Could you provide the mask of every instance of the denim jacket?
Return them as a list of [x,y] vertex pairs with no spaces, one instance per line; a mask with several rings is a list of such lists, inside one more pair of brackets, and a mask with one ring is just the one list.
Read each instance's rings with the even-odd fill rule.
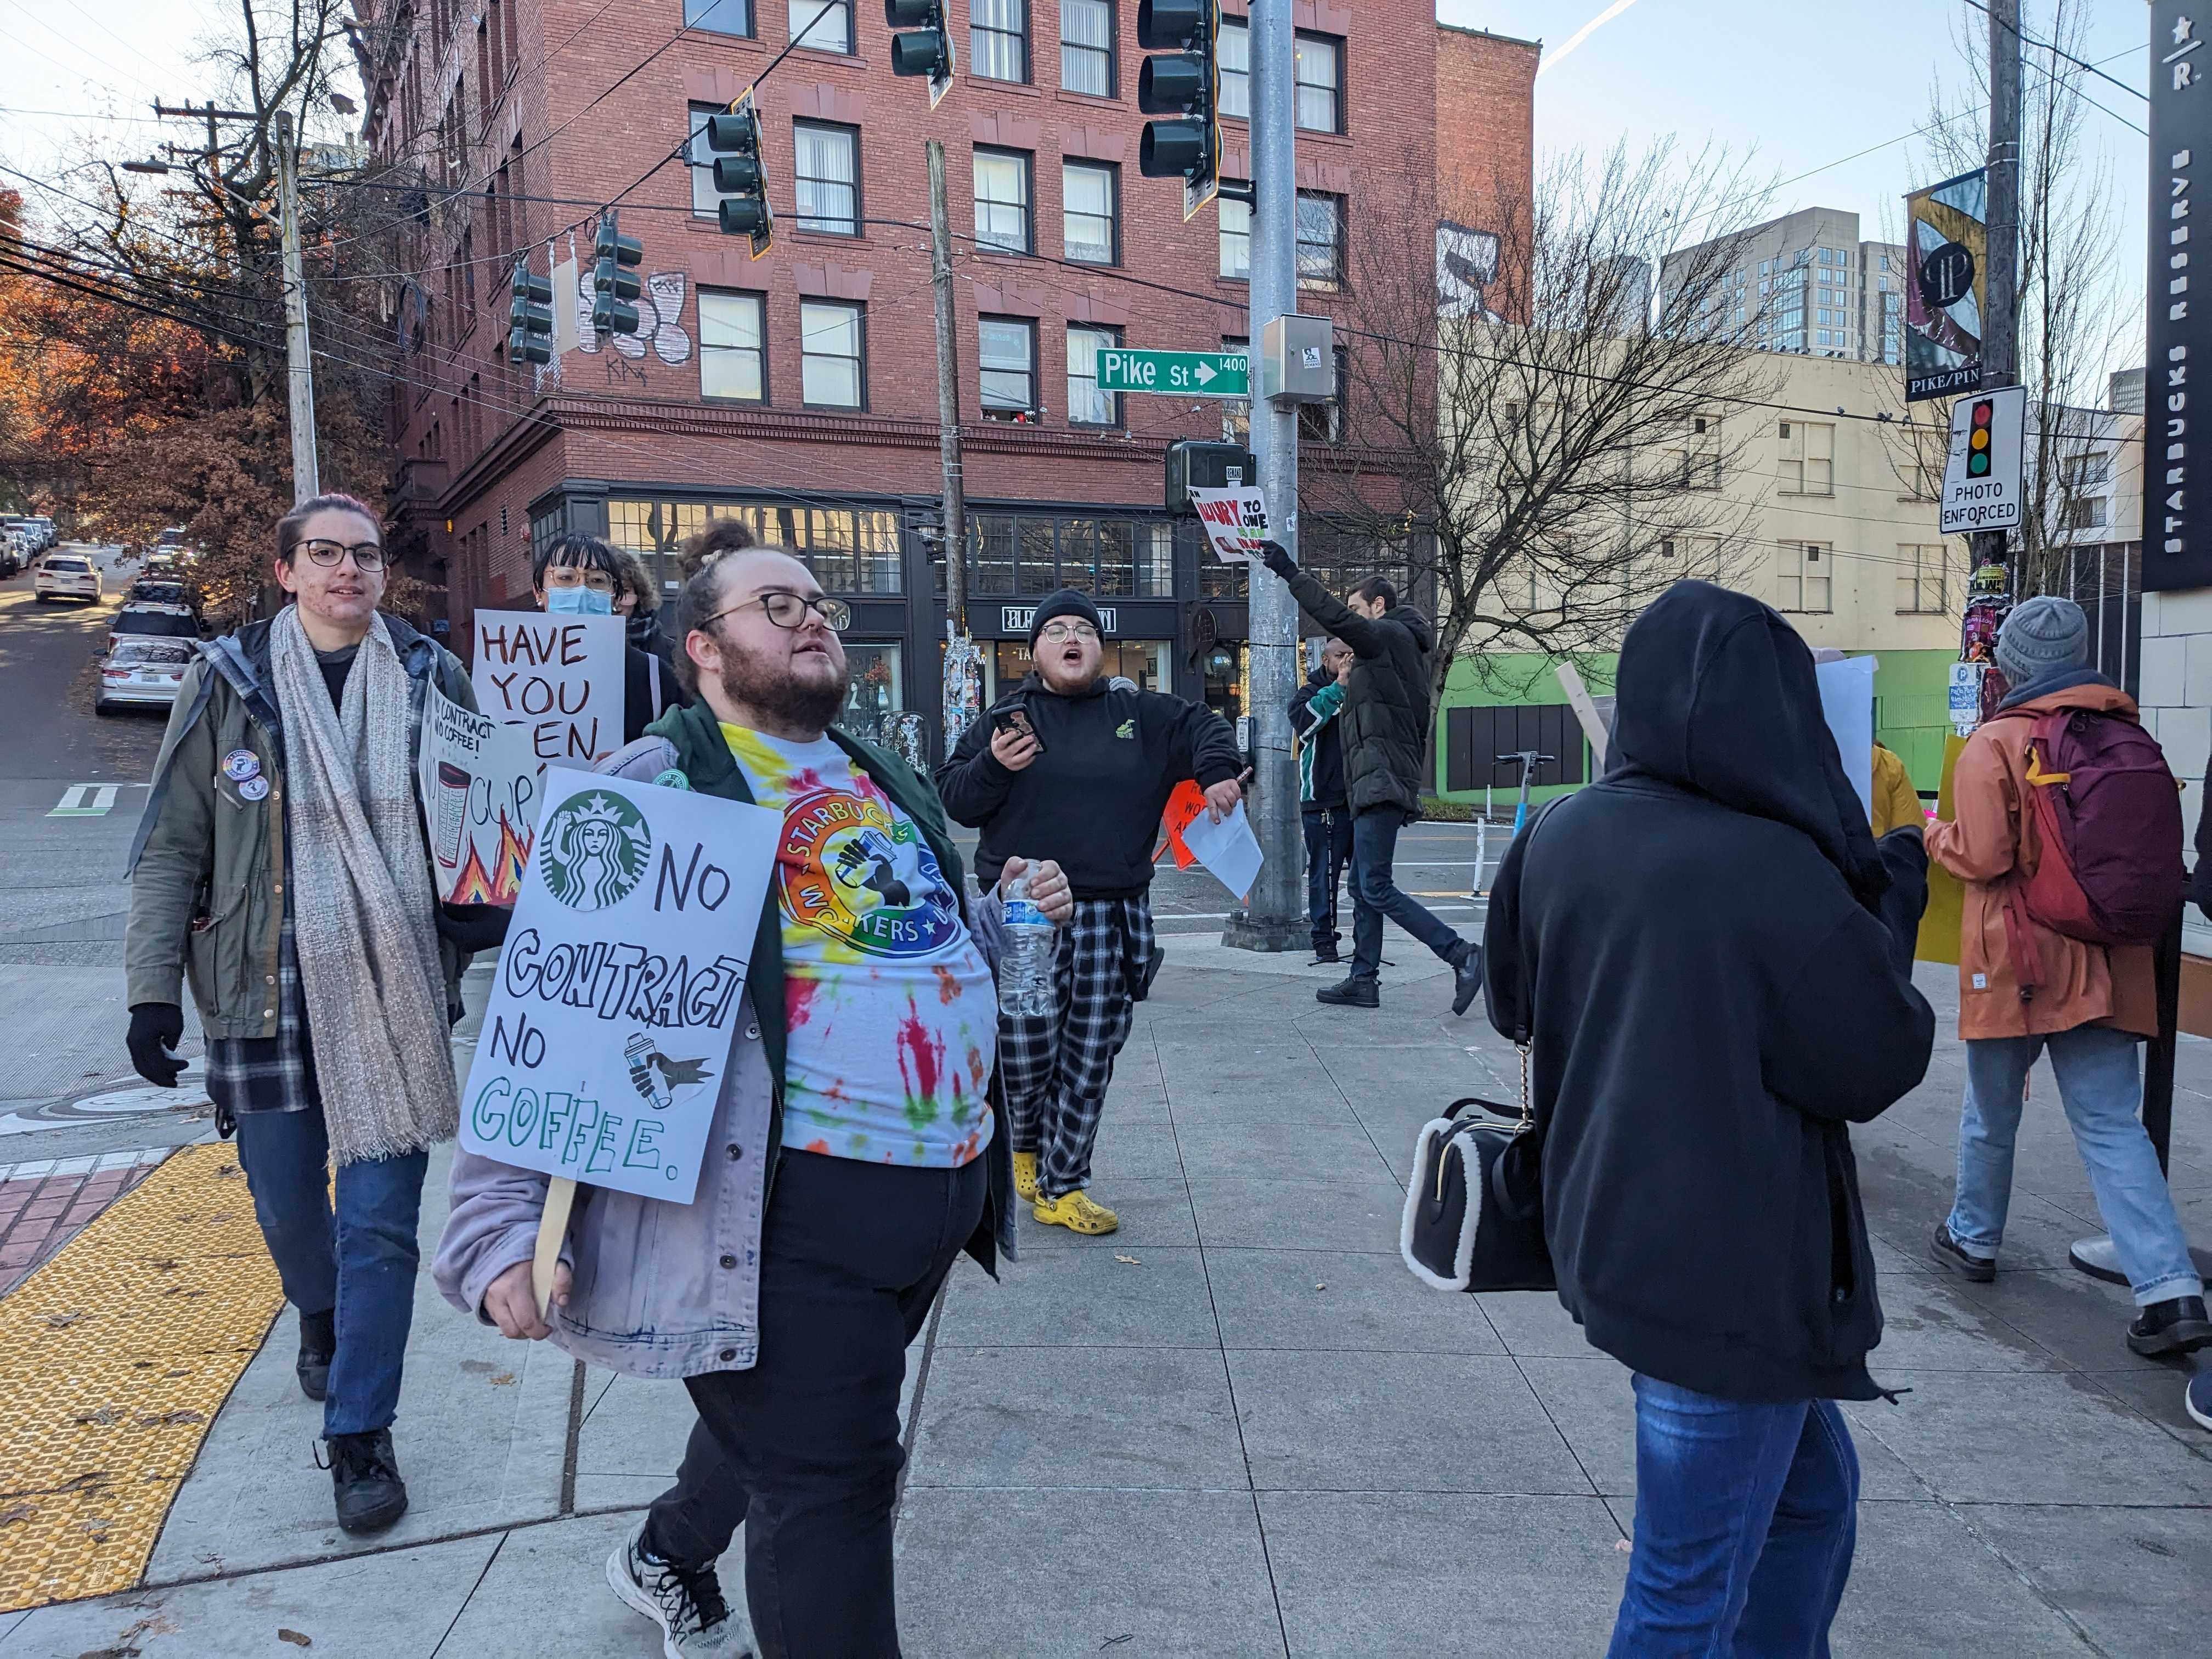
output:
[[[554,1341],[573,1356],[631,1376],[673,1379],[718,1370],[748,1370],[757,1359],[762,1230],[781,1152],[785,1015],[780,908],[772,886],[764,904],[695,1199],[687,1206],[579,1184],[563,1253],[574,1276],[568,1304],[550,1310]],[[456,1308],[479,1315],[492,1281],[532,1256],[549,1178],[457,1148],[451,1176],[451,1211],[432,1268],[439,1290]],[[751,798],[713,714],[703,703],[665,714],[641,738],[601,763],[600,771],[649,783],[676,769],[696,791],[745,802]],[[834,729],[828,734],[914,819],[960,898],[964,919],[994,971],[1000,958],[999,905],[973,902],[934,789],[899,760]],[[1001,1091],[994,1073],[991,1093],[997,1115],[987,1158],[990,1200],[967,1249],[988,1272],[1015,1255],[1011,1152]]]

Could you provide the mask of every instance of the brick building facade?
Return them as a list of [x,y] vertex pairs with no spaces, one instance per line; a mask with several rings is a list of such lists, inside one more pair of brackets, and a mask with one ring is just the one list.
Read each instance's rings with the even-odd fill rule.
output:
[[[922,82],[893,77],[881,11],[846,0],[384,0],[361,31],[373,155],[422,185],[416,270],[398,287],[396,540],[438,591],[457,642],[475,608],[528,606],[531,545],[573,528],[638,550],[668,582],[672,546],[712,514],[737,513],[810,558],[824,586],[853,601],[851,725],[866,731],[892,708],[935,709],[944,625],[935,371],[924,138],[947,145],[969,517],[970,617],[994,688],[1023,670],[1024,605],[1062,583],[1088,586],[1109,608],[1121,672],[1241,713],[1245,572],[1202,561],[1197,537],[1162,513],[1164,445],[1236,427],[1239,405],[1097,393],[1085,373],[1100,343],[1215,349],[1246,335],[1245,209],[1226,202],[1182,220],[1179,183],[1139,173],[1135,0],[949,0],[960,74],[934,112]],[[1432,199],[1439,32],[1427,0],[1298,0],[1302,307],[1338,310],[1347,224]],[[598,206],[618,197],[623,230],[644,242],[641,333],[615,342],[592,334],[549,372],[505,361],[507,283],[518,250],[542,273],[574,248],[586,284]],[[718,231],[710,171],[687,164],[690,127],[760,76],[797,27],[806,36],[758,88],[776,240],[763,258]],[[1224,173],[1249,172],[1240,5],[1224,5]],[[1528,92],[1503,110],[1472,82],[1452,124],[1524,131]],[[1346,466],[1331,410],[1308,413],[1305,469]],[[1309,548],[1326,546],[1327,526],[1307,524]]]

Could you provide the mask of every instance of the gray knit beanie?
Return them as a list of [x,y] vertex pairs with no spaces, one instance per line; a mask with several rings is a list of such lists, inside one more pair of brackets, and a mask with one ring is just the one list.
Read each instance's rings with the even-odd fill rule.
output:
[[2002,625],[1995,651],[1995,661],[2010,687],[2016,689],[2057,672],[2088,665],[2089,641],[2087,617],[2073,601],[2051,596],[2039,596],[2017,605]]

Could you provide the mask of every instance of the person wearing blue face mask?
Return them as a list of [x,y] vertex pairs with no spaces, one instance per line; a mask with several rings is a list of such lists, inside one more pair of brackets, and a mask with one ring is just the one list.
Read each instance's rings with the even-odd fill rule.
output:
[[[616,598],[623,583],[619,556],[605,540],[586,534],[567,534],[532,556],[532,589],[539,608],[549,614],[611,616],[616,612]],[[657,655],[629,645],[625,646],[624,742],[635,742],[649,723],[669,708],[691,702]]]

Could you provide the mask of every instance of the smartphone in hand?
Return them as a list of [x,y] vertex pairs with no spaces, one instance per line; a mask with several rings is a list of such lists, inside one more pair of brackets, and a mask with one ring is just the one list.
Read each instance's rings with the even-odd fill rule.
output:
[[1037,752],[1042,754],[1046,746],[1032,725],[1025,710],[1017,708],[994,711],[992,716],[994,733],[1011,732],[1018,736],[1029,738],[1036,744]]

